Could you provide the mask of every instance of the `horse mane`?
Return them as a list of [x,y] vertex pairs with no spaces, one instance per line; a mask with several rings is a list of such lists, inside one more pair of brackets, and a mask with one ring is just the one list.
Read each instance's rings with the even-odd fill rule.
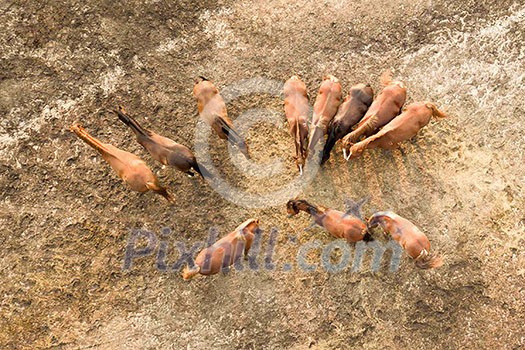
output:
[[448,117],[447,114],[439,110],[433,103],[427,102],[426,104],[427,108],[431,109],[433,117],[437,118],[438,119],[446,118]]

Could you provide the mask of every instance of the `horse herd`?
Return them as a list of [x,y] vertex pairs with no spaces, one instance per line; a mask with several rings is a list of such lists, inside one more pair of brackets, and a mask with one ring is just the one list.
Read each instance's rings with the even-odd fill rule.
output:
[[[347,160],[361,156],[364,150],[373,148],[394,149],[417,134],[420,129],[427,125],[432,117],[442,118],[447,116],[430,102],[414,102],[401,111],[406,99],[406,88],[401,81],[393,80],[388,72],[381,76],[382,91],[375,98],[371,85],[359,84],[352,86],[347,97],[343,101],[341,83],[332,75],[326,76],[322,82],[314,104],[311,122],[307,119],[310,111],[308,95],[305,83],[297,76],[290,77],[284,85],[284,110],[295,146],[295,161],[300,174],[308,163],[325,164],[338,139],[342,142],[343,157]],[[372,240],[378,228],[399,243],[420,269],[434,268],[442,265],[442,257],[430,252],[430,243],[426,235],[408,220],[392,212],[376,212],[365,221],[360,214],[363,201],[357,203],[350,201],[345,212],[313,205],[304,200],[293,199],[287,203],[287,211],[290,217],[304,210],[313,218],[313,225],[321,226],[336,238],[344,239],[349,243]],[[174,198],[161,183],[145,162],[137,156],[93,137],[79,124],[75,124],[70,127],[77,136],[99,152],[124,182],[133,190],[139,192],[153,191],[165,197],[169,202],[174,203]],[[249,251],[256,232],[259,228],[259,219],[249,219],[240,225],[232,232],[197,254],[194,266],[187,266],[182,273],[184,279],[188,279],[199,273],[205,275],[214,274],[233,264]],[[143,127],[133,118],[127,114],[123,107],[119,107],[114,112],[122,122],[132,130],[137,140],[155,160],[192,176],[197,173],[203,177],[212,178],[211,174],[196,158],[189,148]],[[250,156],[246,142],[235,130],[227,112],[226,105],[216,86],[206,78],[200,76],[193,89],[200,117],[213,129],[218,136],[234,145],[249,160]]]

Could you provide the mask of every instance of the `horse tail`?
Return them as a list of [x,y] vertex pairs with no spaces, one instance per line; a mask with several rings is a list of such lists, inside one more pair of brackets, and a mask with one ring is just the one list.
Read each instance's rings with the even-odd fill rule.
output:
[[221,128],[223,133],[226,135],[229,142],[238,147],[240,152],[248,159],[250,159],[249,151],[244,139],[230,126],[228,122],[225,121],[222,117],[218,117],[217,120]]
[[308,152],[309,156],[311,156],[315,154],[315,148],[318,142],[322,139],[324,135],[324,131],[321,127],[317,126],[314,126],[312,131],[311,132],[308,147]]
[[330,158],[330,154],[337,140],[338,140],[337,135],[337,130],[339,126],[332,120],[329,126],[329,130],[327,140],[324,146],[322,156],[321,164],[324,164]]
[[431,109],[432,113],[432,116],[439,119],[446,118],[448,117],[448,115],[438,109],[433,103],[427,102],[426,105],[427,108]]
[[81,139],[90,146],[102,154],[102,155],[109,154],[110,152],[106,145],[99,140],[92,136],[79,124],[73,124],[70,130],[73,132]]
[[192,163],[192,168],[203,178],[207,178],[211,179],[212,177],[211,173],[201,164],[199,164],[196,160],[193,165]]
[[294,139],[296,150],[296,156],[302,156],[303,152],[303,148],[301,135],[300,128],[300,123],[298,119],[296,119],[295,122],[295,132]]
[[147,137],[150,136],[150,132],[142,127],[136,120],[127,114],[125,110],[122,106],[118,106],[118,109],[114,110],[114,112],[122,122],[132,129],[135,133],[137,135],[142,135]]

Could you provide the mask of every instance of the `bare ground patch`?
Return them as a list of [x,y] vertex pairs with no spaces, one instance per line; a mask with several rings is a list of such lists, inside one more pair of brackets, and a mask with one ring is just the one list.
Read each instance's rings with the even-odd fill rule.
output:
[[[523,121],[525,116],[524,49],[525,8],[517,1],[465,1],[293,2],[176,2],[129,2],[125,6],[111,1],[55,3],[41,6],[33,2],[9,2],[0,4],[0,114],[0,187],[1,199],[0,310],[0,344],[1,348],[195,348],[373,348],[519,348],[524,346],[525,243]],[[164,225],[173,228],[172,242],[204,240],[211,225],[226,233],[248,217],[260,217],[266,237],[272,227],[279,227],[276,266],[295,260],[298,245],[289,244],[288,235],[298,236],[299,245],[317,238],[326,243],[331,240],[322,230],[302,231],[309,223],[306,217],[287,219],[283,207],[249,210],[227,201],[201,181],[155,165],[109,110],[122,103],[151,128],[193,147],[196,109],[191,93],[194,77],[201,74],[214,80],[220,88],[253,76],[283,81],[293,74],[302,75],[314,100],[322,74],[331,73],[341,78],[346,92],[352,83],[369,82],[377,90],[380,72],[391,67],[409,86],[409,101],[430,99],[447,111],[451,118],[432,123],[397,152],[375,151],[349,164],[336,154],[302,194],[317,203],[342,209],[345,197],[373,196],[365,211],[390,208],[411,219],[427,233],[434,247],[446,255],[446,265],[437,271],[418,271],[405,256],[398,273],[362,271],[336,274],[274,271],[240,272],[185,283],[175,272],[158,272],[151,257],[137,260],[129,273],[120,270],[130,228],[144,228],[159,232]],[[179,205],[170,207],[154,195],[138,195],[125,189],[101,158],[71,135],[67,127],[79,119],[94,135],[142,156],[177,196]],[[251,130],[247,139],[259,163],[280,158],[285,170],[272,178],[247,179],[228,161],[225,143],[216,142],[211,157],[228,179],[249,192],[264,193],[295,177],[292,144],[284,126],[261,123]],[[234,119],[248,108],[264,107],[283,113],[280,99],[263,94],[232,100],[228,106]],[[170,263],[178,258],[172,248],[167,256]]]

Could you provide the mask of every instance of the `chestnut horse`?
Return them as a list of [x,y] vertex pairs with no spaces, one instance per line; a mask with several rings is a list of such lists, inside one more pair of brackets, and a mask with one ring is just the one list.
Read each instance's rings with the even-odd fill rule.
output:
[[136,120],[127,114],[122,106],[118,106],[118,110],[114,110],[120,120],[129,127],[135,133],[137,141],[140,144],[148,151],[153,158],[162,164],[170,166],[193,177],[195,174],[189,169],[192,169],[202,176],[211,177],[210,173],[201,165],[198,164],[194,155],[189,148],[170,139],[155,133],[142,127]]
[[346,213],[332,209],[313,205],[304,200],[291,200],[287,202],[287,208],[288,218],[297,215],[300,210],[310,214],[313,219],[312,226],[317,225],[322,227],[326,230],[333,236],[337,238],[343,238],[350,243],[365,240],[371,240],[371,236],[368,234],[366,225],[360,218],[360,207],[364,204],[365,200],[357,203],[353,203]]
[[382,228],[384,232],[392,237],[392,239],[399,243],[411,258],[415,260],[415,263],[418,268],[425,269],[436,268],[442,266],[443,261],[440,255],[435,253],[430,253],[430,243],[426,235],[421,231],[410,221],[390,211],[376,212],[368,219],[367,227],[371,230],[378,226]]
[[292,137],[294,137],[295,149],[295,162],[302,176],[307,154],[308,130],[308,115],[309,109],[308,96],[306,86],[300,79],[298,76],[293,76],[287,80],[284,86],[284,108],[289,127],[289,131]]
[[381,148],[386,149],[394,149],[398,147],[399,143],[410,139],[416,135],[423,127],[427,125],[432,117],[443,118],[447,116],[437,108],[434,104],[427,102],[417,102],[409,105],[400,115],[396,117],[386,125],[377,133],[353,145],[350,149],[350,158],[360,157],[365,149]]
[[192,267],[186,266],[182,274],[183,280],[188,280],[198,274],[205,275],[210,275],[219,273],[222,269],[231,266],[240,259],[243,254],[246,257],[251,247],[256,232],[259,228],[259,219],[249,219],[240,225],[232,232],[222,238],[209,247],[202,250],[197,256],[195,260],[196,266]]
[[332,75],[328,75],[323,78],[313,109],[312,123],[308,148],[308,152],[310,157],[314,156],[316,144],[327,134],[328,126],[331,121],[334,117],[342,100],[342,90],[341,85],[338,79]]
[[200,116],[207,124],[211,126],[221,139],[227,140],[232,144],[239,148],[240,152],[248,159],[250,159],[248,148],[245,142],[237,132],[233,128],[232,122],[228,116],[225,102],[224,101],[218,90],[212,82],[203,77],[199,77],[193,89],[193,94],[197,102],[198,111]]
[[161,195],[173,204],[174,198],[168,193],[166,189],[160,185],[158,179],[142,159],[131,153],[121,150],[114,146],[100,141],[92,136],[79,124],[73,124],[71,129],[77,136],[101,154],[103,158],[114,170],[123,181],[134,191],[141,192],[153,191]]

